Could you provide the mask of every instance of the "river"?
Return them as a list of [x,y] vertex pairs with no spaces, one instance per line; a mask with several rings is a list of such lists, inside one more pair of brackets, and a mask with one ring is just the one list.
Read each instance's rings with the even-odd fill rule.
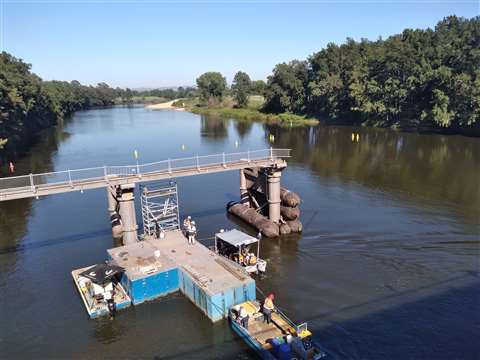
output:
[[[480,322],[479,236],[480,232],[480,140],[461,136],[424,135],[365,128],[323,126],[287,129],[269,125],[203,117],[186,112],[120,107],[79,112],[65,124],[44,132],[38,144],[16,164],[16,174],[108,165],[134,164],[133,152],[137,149],[141,163],[177,157],[278,147],[293,148],[292,156],[282,177],[282,185],[299,193],[303,200],[301,207],[304,230],[301,235],[263,241],[262,253],[269,263],[267,276],[257,283],[261,288],[276,293],[276,304],[297,321],[308,321],[316,339],[337,359],[478,359]],[[199,359],[254,359],[254,355],[230,330],[226,321],[214,325],[181,295],[175,295],[121,311],[114,320],[88,318],[70,275],[72,269],[104,261],[107,249],[114,246],[110,231],[105,190],[96,190],[0,203],[0,358],[96,358]],[[210,237],[217,229],[237,227],[252,231],[225,214],[225,204],[239,197],[239,179],[237,171],[178,179],[181,214],[193,216],[197,221],[200,238]]]

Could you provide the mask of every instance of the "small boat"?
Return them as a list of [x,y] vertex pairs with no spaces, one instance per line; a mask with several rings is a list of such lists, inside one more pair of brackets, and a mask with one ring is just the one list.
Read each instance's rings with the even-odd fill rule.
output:
[[[318,360],[326,357],[326,353],[312,340],[312,333],[309,331],[306,323],[297,326],[290,321],[285,315],[279,312],[272,313],[272,320],[269,325],[263,321],[263,315],[260,311],[260,304],[256,301],[247,301],[231,308],[229,314],[229,319],[231,327],[262,359],[273,360]],[[249,317],[248,324],[248,329],[242,326],[239,316],[241,306],[245,310]]]
[[229,259],[244,267],[247,272],[251,274],[256,273],[264,273],[266,270],[267,262],[259,257],[260,247],[260,240],[254,237],[235,229],[227,231],[222,231],[215,234],[215,246],[214,250],[216,253]]
[[93,266],[72,271],[72,276],[75,284],[80,294],[86,309],[90,317],[94,318],[105,315],[115,315],[117,310],[122,309],[131,305],[131,300],[120,282],[118,277],[124,270],[120,267],[108,264],[98,264]]

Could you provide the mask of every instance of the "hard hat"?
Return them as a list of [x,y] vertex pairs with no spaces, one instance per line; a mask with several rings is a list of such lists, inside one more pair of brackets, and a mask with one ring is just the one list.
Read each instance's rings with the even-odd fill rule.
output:
[[191,216],[187,216],[187,219],[191,220]]

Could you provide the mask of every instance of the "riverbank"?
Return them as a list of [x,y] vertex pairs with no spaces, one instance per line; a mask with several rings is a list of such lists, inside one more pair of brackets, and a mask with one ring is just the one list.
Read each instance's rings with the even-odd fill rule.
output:
[[[180,107],[181,111],[188,111],[197,114],[223,118],[231,118],[242,121],[255,121],[285,127],[290,127],[313,126],[318,125],[320,121],[313,116],[301,115],[290,113],[273,114],[260,111],[264,101],[261,96],[251,96],[247,108],[235,108],[233,100],[229,97],[225,98],[218,106],[202,106],[198,98],[179,99],[171,103],[172,108]],[[421,121],[417,119],[405,120],[394,122],[390,122],[375,120],[352,121],[351,117],[337,119],[322,119],[321,122],[326,125],[344,125],[365,127],[389,129],[394,131],[429,134],[454,135],[459,135],[473,137],[480,137],[480,124],[476,123],[467,127],[454,126],[448,127],[440,127],[431,121]]]
[[179,111],[185,111],[185,108],[180,106],[174,106],[173,104],[179,101],[181,99],[175,99],[170,101],[154,104],[150,104],[145,106],[145,108],[153,110],[170,109],[176,110]]
[[261,112],[259,109],[263,103],[263,98],[258,96],[251,96],[247,108],[234,108],[232,99],[227,98],[218,105],[209,107],[205,106],[201,106],[198,98],[186,99],[180,99],[172,104],[173,107],[179,106],[184,110],[197,114],[225,118],[233,118],[238,120],[264,122],[273,125],[278,125],[286,127],[311,126],[315,126],[320,122],[317,119],[295,114],[289,113],[274,114]]

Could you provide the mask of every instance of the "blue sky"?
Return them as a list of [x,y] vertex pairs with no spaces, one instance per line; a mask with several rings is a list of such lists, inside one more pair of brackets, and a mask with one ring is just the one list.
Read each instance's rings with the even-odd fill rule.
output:
[[128,1],[83,1],[1,0],[1,48],[33,65],[32,70],[44,79],[75,80],[89,85],[104,81],[113,86],[136,88],[187,85],[194,84],[196,77],[206,71],[221,71],[230,82],[237,70],[244,70],[254,79],[265,79],[276,64],[294,59],[304,59],[330,42],[342,43],[347,37],[375,39],[397,33],[406,28],[421,28],[432,27],[443,17],[453,14],[466,17],[479,15],[479,1],[409,1],[324,1],[320,0],[292,1],[201,1],[164,1],[160,0]]

